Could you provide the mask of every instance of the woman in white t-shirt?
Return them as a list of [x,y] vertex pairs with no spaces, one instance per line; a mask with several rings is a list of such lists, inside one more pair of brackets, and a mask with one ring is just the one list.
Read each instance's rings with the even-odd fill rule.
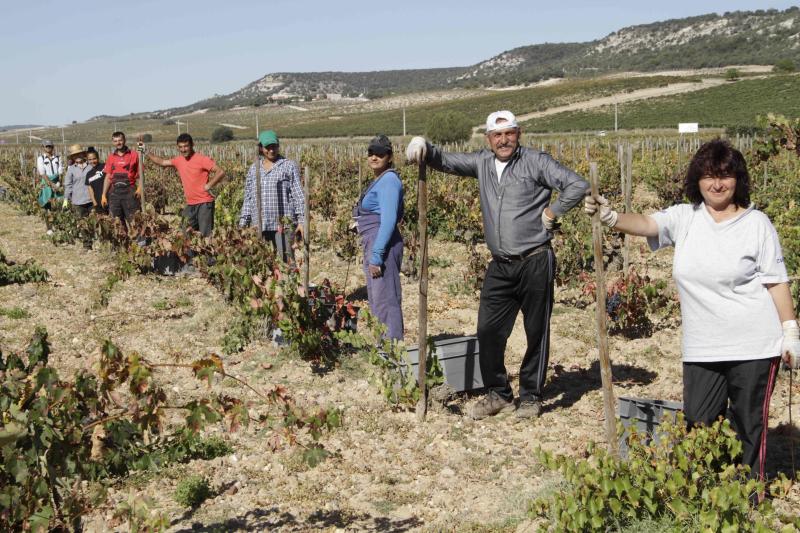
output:
[[780,243],[775,229],[768,218],[750,204],[750,181],[744,157],[726,141],[718,139],[703,144],[690,163],[684,183],[684,193],[691,203],[676,205],[650,215],[615,212],[603,196],[586,196],[585,211],[592,215],[600,208],[600,221],[619,232],[646,237],[652,250],[674,246],[673,275],[679,293],[683,328],[682,343],[684,413],[689,423],[710,425],[720,416],[728,415],[743,445],[742,463],[750,466],[751,476],[763,478],[769,403],[781,357],[791,368],[797,368],[800,361],[800,329],[796,320]]

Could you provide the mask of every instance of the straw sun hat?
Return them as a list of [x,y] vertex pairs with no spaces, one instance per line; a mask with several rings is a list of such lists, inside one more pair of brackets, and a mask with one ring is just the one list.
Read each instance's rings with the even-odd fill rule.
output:
[[85,156],[85,154],[86,150],[79,144],[74,144],[69,147],[68,154],[70,158],[74,158],[76,156],[81,155]]

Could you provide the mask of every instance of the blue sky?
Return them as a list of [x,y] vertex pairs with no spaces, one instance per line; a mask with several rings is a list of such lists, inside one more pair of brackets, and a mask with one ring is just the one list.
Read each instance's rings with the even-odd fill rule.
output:
[[25,123],[62,124],[100,114],[118,115],[188,104],[212,95],[229,93],[272,71],[361,71],[470,65],[519,46],[547,42],[585,41],[600,38],[625,26],[714,12],[790,7],[798,2],[763,0],[724,0],[651,2],[638,0],[554,2],[550,0],[446,1],[284,1],[219,0],[111,2],[107,1],[3,0],[0,6],[0,125]]

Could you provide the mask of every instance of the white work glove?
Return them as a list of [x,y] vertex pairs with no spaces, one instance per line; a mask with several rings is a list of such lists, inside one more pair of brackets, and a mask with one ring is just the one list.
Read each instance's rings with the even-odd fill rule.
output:
[[546,231],[553,232],[558,226],[557,217],[550,218],[546,213],[546,210],[543,210],[541,218],[543,227]]
[[616,225],[618,218],[618,213],[610,207],[609,201],[601,195],[595,197],[591,195],[586,195],[584,202],[584,210],[589,216],[593,216],[597,211],[599,205],[600,213],[600,221],[605,225],[612,228]]
[[406,160],[410,163],[419,163],[425,161],[427,150],[427,143],[424,137],[418,136],[412,138],[407,147],[406,152]]
[[781,349],[781,354],[783,361],[788,368],[793,369],[800,367],[800,328],[796,320],[790,320],[782,322],[783,333],[783,337]]

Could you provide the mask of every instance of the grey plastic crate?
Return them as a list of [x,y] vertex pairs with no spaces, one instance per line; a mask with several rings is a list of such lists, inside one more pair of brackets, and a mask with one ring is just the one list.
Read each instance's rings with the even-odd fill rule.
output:
[[660,438],[658,426],[667,417],[674,421],[677,413],[683,409],[682,403],[665,400],[658,400],[623,397],[618,397],[618,416],[626,430],[620,441],[620,450],[622,454],[627,452],[626,440],[629,433],[628,428],[634,425],[639,433],[648,435],[648,442],[653,441],[658,442]]
[[[446,383],[458,392],[483,388],[483,383],[479,363],[479,346],[478,339],[474,336],[465,336],[435,341],[436,350],[435,354],[442,366]],[[419,347],[411,346],[407,350],[414,374],[416,377],[419,358]]]

